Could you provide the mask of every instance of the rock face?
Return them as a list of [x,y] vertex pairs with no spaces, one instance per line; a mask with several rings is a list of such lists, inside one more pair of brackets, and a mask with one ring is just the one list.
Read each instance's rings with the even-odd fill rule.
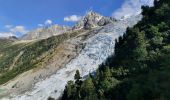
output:
[[54,36],[65,33],[66,32],[70,30],[70,28],[69,27],[54,25],[51,26],[42,28],[40,28],[36,29],[29,32],[22,37],[21,36],[21,40],[28,40],[41,39],[45,39],[49,37]]
[[75,29],[91,29],[96,27],[103,26],[112,22],[113,22],[117,21],[113,18],[109,17],[105,17],[95,12],[91,11],[87,13],[86,16],[85,16],[72,28]]

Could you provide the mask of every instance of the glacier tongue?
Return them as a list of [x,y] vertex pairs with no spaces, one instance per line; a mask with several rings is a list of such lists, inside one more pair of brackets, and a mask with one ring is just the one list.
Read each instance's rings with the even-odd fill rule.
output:
[[[136,24],[141,18],[141,16],[137,16],[137,17],[132,18],[115,22],[114,24],[109,24],[103,27],[102,28],[97,34],[84,41],[85,47],[79,55],[74,59],[70,62],[64,67],[56,72],[57,73],[53,75],[48,78],[37,83],[35,85],[31,92],[30,90],[24,94],[15,96],[12,98],[10,98],[10,100],[45,100],[50,96],[55,98],[59,98],[61,95],[68,80],[73,80],[75,72],[77,69],[80,70],[82,76],[85,76],[89,74],[89,72],[91,72],[95,71],[102,62],[105,61],[108,56],[114,53],[114,49],[115,39],[124,34],[125,32],[127,27],[130,27]],[[4,99],[4,100],[8,100],[8,99]]]

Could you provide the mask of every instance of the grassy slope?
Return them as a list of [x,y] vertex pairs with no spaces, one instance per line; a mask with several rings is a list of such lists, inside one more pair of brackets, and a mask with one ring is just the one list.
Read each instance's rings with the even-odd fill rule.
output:
[[[0,45],[3,46],[0,50],[0,84],[2,84],[12,79],[18,75],[24,72],[34,68],[37,67],[38,63],[40,63],[42,59],[44,60],[42,55],[50,50],[55,48],[61,43],[68,39],[69,39],[78,35],[79,31],[77,31],[75,32],[62,34],[57,36],[51,37],[47,39],[42,40],[34,42],[26,43],[12,44],[12,42],[1,42]],[[20,56],[16,59],[18,60],[15,60],[16,58],[19,54]],[[12,65],[12,69],[10,68]],[[22,51],[22,55],[20,55],[21,54]],[[15,61],[15,64],[14,62]]]

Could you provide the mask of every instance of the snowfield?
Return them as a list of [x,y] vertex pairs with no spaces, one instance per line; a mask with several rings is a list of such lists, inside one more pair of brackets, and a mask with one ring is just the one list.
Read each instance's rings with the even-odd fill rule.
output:
[[85,41],[83,42],[85,45],[85,47],[77,57],[70,62],[64,67],[56,72],[56,74],[54,74],[48,78],[39,82],[35,84],[34,88],[30,91],[27,92],[21,95],[13,96],[12,97],[14,98],[5,98],[1,100],[46,100],[50,96],[57,99],[58,98],[60,97],[65,87],[65,86],[69,80],[73,80],[75,72],[77,69],[80,70],[81,75],[84,76],[88,75],[90,71],[91,72],[92,72],[96,70],[100,64],[106,60],[106,58],[114,53],[114,49],[115,39],[124,34],[126,30],[127,27],[130,27],[136,24],[141,18],[141,16],[136,16],[138,17],[134,17],[123,20],[118,21],[113,24],[109,24],[101,28],[99,32],[95,35],[89,38]]

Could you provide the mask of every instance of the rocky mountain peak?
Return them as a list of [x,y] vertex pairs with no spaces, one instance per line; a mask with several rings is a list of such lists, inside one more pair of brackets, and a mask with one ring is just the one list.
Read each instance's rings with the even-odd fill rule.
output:
[[114,19],[109,17],[105,17],[93,11],[88,11],[90,12],[87,12],[85,16],[72,28],[75,29],[91,29],[99,26],[103,26],[111,22],[114,22],[116,20]]
[[103,17],[103,16],[93,11],[89,11],[89,13],[88,11],[85,17],[85,19],[92,20],[95,22],[96,22],[102,19]]

